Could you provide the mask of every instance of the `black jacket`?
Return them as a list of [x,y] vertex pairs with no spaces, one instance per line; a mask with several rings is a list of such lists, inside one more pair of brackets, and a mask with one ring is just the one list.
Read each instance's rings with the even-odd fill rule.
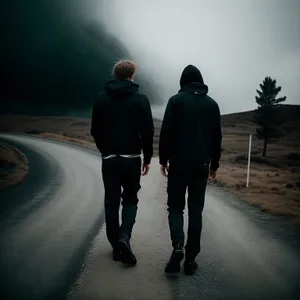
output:
[[208,91],[208,87],[204,84],[202,76],[200,72],[196,67],[189,65],[184,70],[181,76],[180,82],[181,88],[177,94],[171,97],[167,105],[160,134],[159,149],[160,164],[165,165],[169,162],[196,162],[211,163],[211,169],[216,171],[219,167],[219,162],[221,155],[221,145],[222,139],[220,110],[218,104],[211,98],[207,95]]
[[91,134],[94,138],[97,147],[103,156],[114,154],[140,154],[143,148],[144,162],[149,164],[153,155],[153,145],[154,127],[151,108],[148,98],[139,92],[139,85],[127,80],[123,81],[115,80],[110,80],[105,87],[105,92],[100,94],[94,104],[92,116],[91,129]]

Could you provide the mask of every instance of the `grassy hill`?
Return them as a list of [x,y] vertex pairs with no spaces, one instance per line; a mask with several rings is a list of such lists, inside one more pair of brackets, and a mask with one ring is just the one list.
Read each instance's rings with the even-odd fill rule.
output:
[[[300,105],[281,105],[280,109],[281,115],[284,121],[281,128],[283,135],[284,136],[277,141],[280,143],[286,143],[291,146],[300,146]],[[235,113],[222,116],[222,120],[223,126],[225,132],[232,131],[231,128],[239,127],[241,128],[248,129],[246,133],[250,132],[255,133],[256,126],[253,122],[254,111],[246,111],[248,112]]]

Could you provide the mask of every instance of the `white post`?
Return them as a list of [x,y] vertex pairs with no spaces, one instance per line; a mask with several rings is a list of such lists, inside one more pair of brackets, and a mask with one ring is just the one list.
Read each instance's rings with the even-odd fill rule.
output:
[[249,146],[248,159],[248,163],[247,178],[246,186],[248,189],[249,184],[250,170],[251,153],[252,141],[252,134],[250,134],[249,141]]

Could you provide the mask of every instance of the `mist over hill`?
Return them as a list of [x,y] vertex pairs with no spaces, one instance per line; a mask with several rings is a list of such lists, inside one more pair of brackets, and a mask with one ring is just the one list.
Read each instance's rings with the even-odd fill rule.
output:
[[[70,1],[25,1],[17,0],[7,2],[3,7],[0,14],[3,24],[0,32],[5,41],[0,51],[1,72],[0,91],[2,113],[19,113],[35,115],[58,115],[81,116],[86,117],[90,116],[92,104],[97,93],[102,90],[103,84],[111,78],[110,72],[114,61],[122,57],[131,58],[130,54],[120,42],[106,31],[104,26],[98,22],[87,22],[78,15],[72,15],[66,4],[72,5]],[[159,97],[156,92],[157,88],[142,71],[136,76],[136,82],[140,84],[142,92],[146,92],[153,104],[159,104]]]

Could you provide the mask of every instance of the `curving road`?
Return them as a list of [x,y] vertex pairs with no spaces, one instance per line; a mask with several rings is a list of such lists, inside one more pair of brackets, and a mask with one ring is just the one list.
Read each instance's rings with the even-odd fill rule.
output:
[[65,144],[31,137],[6,134],[1,134],[0,138],[5,139],[22,150],[28,157],[30,164],[29,175],[24,183],[16,187],[0,192],[0,299],[15,299],[73,299],[114,299],[175,299],[241,299],[245,300],[284,299],[300,299],[300,263],[299,226],[293,226],[278,218],[262,213],[230,195],[209,186],[204,214],[203,250],[198,259],[200,269],[194,277],[178,276],[165,276],[163,270],[171,249],[170,244],[166,208],[165,179],[159,174],[158,161],[154,159],[150,175],[142,180],[142,187],[138,215],[132,241],[132,246],[139,260],[137,268],[125,268],[111,260],[110,248],[105,236],[103,208],[103,190],[100,171],[101,163],[99,156],[96,152]]

